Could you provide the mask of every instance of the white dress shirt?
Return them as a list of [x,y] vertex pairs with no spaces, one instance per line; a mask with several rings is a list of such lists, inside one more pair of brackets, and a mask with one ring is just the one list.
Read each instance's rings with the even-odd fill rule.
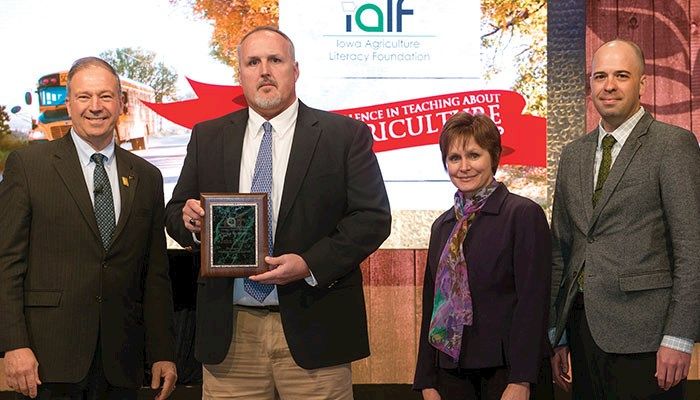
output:
[[[273,171],[272,194],[272,233],[274,241],[284,183],[297,119],[299,104],[297,99],[291,106],[269,121],[272,126],[272,165]],[[266,120],[251,108],[249,108],[249,117],[243,141],[240,166],[239,187],[239,193],[250,193],[256,160],[263,135],[262,125]],[[261,303],[248,294],[244,289],[244,279],[239,278],[234,281],[233,303],[250,306],[271,305],[279,304],[276,287]]]

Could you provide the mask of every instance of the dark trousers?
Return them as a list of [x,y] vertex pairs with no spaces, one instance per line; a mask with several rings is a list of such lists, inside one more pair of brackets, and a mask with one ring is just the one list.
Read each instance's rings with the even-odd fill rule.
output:
[[[98,343],[92,363],[87,375],[83,380],[77,383],[44,383],[38,387],[37,400],[136,400],[137,396],[137,389],[116,387],[111,385],[105,377],[102,362],[101,346],[98,339]],[[17,399],[27,400],[31,398],[18,394]]]
[[[508,384],[509,371],[507,367],[495,367],[491,368],[450,370],[444,369],[438,369],[438,375],[437,390],[443,400],[500,400],[504,390]],[[537,384],[531,384],[530,400],[548,400],[553,398],[553,390],[551,370],[548,358],[542,361]]]
[[656,400],[681,400],[685,398],[685,379],[667,391],[663,391],[658,385],[654,375],[656,370],[656,352],[645,353],[623,354],[607,353],[600,349],[593,339],[587,322],[583,300],[583,295],[579,294],[576,299],[567,324],[571,354],[573,379],[572,400],[604,399],[609,400],[623,399]]

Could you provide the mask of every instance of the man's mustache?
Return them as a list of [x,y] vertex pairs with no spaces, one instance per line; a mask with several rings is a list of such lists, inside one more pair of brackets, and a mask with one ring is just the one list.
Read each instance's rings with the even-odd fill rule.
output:
[[275,80],[271,79],[261,79],[263,80],[259,81],[257,87],[258,89],[266,85],[271,85],[275,87],[277,87],[277,83]]

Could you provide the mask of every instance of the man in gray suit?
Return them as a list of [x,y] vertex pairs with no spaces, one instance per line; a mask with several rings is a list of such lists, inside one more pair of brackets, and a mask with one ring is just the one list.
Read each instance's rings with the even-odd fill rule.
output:
[[[590,81],[592,101],[601,118],[598,128],[567,145],[561,153],[552,216],[553,248],[553,277],[552,343],[557,345],[552,361],[555,382],[567,391],[572,381],[574,399],[683,399],[693,345],[699,335],[700,315],[700,150],[692,132],[657,121],[639,105],[645,88],[644,59],[639,46],[626,40],[613,40],[600,47],[594,54]],[[567,360],[571,352],[571,370]]]

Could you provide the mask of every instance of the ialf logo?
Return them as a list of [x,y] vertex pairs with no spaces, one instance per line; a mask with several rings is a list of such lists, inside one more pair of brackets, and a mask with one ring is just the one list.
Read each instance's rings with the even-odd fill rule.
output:
[[[352,25],[353,15],[357,27],[361,30],[367,32],[394,32],[394,13],[395,15],[396,28],[395,32],[402,32],[402,26],[403,16],[408,15],[413,15],[414,11],[411,9],[403,9],[404,0],[386,0],[386,11],[375,4],[370,3],[366,3],[356,8],[355,1],[342,1],[343,11],[347,13],[345,21],[346,23],[346,32],[352,32],[353,23]],[[376,25],[368,25],[363,22],[363,15],[376,17]],[[374,18],[367,18],[373,21]]]

